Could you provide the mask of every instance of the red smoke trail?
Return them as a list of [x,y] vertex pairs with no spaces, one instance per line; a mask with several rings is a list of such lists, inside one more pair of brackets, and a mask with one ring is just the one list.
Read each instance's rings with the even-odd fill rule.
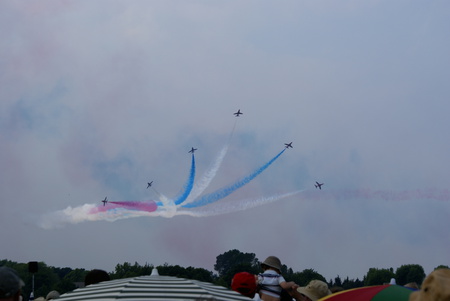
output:
[[107,206],[100,205],[94,208],[89,213],[93,214],[101,212],[105,212],[109,210],[120,208],[122,208],[130,210],[135,210],[142,211],[153,212],[157,210],[157,206],[155,202],[153,201],[142,202],[136,201],[120,201],[118,202],[109,202],[105,205]]

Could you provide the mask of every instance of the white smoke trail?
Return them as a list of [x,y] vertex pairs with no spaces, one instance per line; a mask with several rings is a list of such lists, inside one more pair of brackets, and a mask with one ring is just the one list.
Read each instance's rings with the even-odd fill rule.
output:
[[195,217],[202,217],[219,215],[229,213],[246,210],[252,208],[266,204],[270,203],[295,195],[304,191],[305,190],[300,190],[292,192],[267,197],[263,197],[258,199],[242,200],[225,202],[217,202],[206,206],[193,208],[194,209],[180,210],[177,211],[176,215],[189,215]]
[[183,202],[180,206],[190,203],[200,196],[209,185],[216,175],[221,166],[223,160],[226,155],[229,145],[227,143],[223,148],[214,162],[209,169],[202,177],[199,181],[199,183],[196,183],[193,188],[190,195],[188,197],[185,202]]
[[99,206],[92,204],[85,204],[81,206],[75,207],[70,206],[65,209],[44,215],[38,222],[38,226],[44,229],[50,229],[59,228],[67,224],[75,224],[87,221],[106,221],[113,222],[122,219],[141,217],[154,217],[159,216],[169,218],[176,215],[176,207],[173,203],[169,201],[169,204],[158,209],[158,211],[153,212],[134,210],[123,208],[116,208],[101,212],[95,212],[95,209]]
[[75,224],[87,221],[106,221],[113,222],[122,219],[141,217],[161,217],[170,218],[181,215],[187,215],[195,217],[200,217],[213,216],[245,210],[283,199],[302,192],[303,190],[292,192],[273,196],[247,200],[215,203],[207,206],[190,209],[177,210],[177,206],[173,203],[167,206],[160,206],[157,211],[151,212],[145,211],[131,210],[124,208],[116,208],[101,212],[91,213],[99,206],[92,204],[85,204],[81,206],[75,207],[70,206],[65,209],[44,215],[38,223],[41,228],[48,229],[60,228],[66,224]]
[[234,134],[237,123],[237,119],[236,119],[229,137],[226,145],[223,147],[218,156],[207,172],[203,175],[199,182],[195,184],[189,196],[183,203],[178,206],[180,206],[191,203],[202,194],[209,185],[216,175],[221,166],[222,162],[226,155],[233,136]]
[[167,196],[166,198],[166,196],[162,194],[153,187],[152,188],[152,189],[155,193],[160,201],[163,203],[167,202],[169,200]]
[[70,206],[65,209],[44,215],[38,223],[39,227],[46,229],[57,228],[62,226],[67,223],[74,224],[80,223],[86,221],[111,220],[115,220],[120,218],[121,214],[116,210],[110,210],[110,212],[105,212],[94,214],[90,214],[97,206],[93,204],[85,204],[74,208]]

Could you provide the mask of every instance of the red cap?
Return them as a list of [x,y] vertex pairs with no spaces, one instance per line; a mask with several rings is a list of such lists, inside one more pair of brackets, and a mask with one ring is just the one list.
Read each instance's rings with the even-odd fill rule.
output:
[[232,280],[231,286],[232,290],[236,291],[243,295],[248,297],[253,298],[256,292],[257,285],[256,283],[256,279],[254,275],[247,272],[241,272],[235,274]]

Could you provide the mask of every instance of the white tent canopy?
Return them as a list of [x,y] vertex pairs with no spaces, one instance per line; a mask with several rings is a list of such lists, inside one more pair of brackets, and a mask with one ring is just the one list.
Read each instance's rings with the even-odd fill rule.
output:
[[62,295],[58,300],[65,301],[78,301],[85,300],[108,301],[113,300],[136,301],[149,300],[156,301],[160,300],[165,301],[171,300],[175,301],[186,300],[208,301],[218,300],[223,301],[242,300],[247,301],[251,299],[224,287],[205,282],[167,276],[160,276],[155,268],[151,275],[107,281],[87,286]]

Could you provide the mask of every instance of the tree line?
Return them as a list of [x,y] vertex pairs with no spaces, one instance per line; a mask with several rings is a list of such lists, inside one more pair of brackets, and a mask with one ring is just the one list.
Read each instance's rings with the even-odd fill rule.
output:
[[[153,268],[157,268],[160,275],[199,280],[230,288],[231,280],[235,273],[246,272],[257,274],[261,272],[260,261],[254,253],[244,253],[234,249],[217,256],[214,267],[215,273],[202,268],[188,267],[167,264],[156,266],[146,263],[142,265],[136,262],[133,264],[126,262],[122,264],[117,264],[113,272],[108,272],[111,279],[118,279],[150,275]],[[301,286],[305,286],[312,280],[317,279],[328,283],[329,287],[338,287],[346,289],[372,285],[378,285],[390,282],[391,278],[395,278],[397,284],[402,285],[413,282],[420,285],[426,276],[423,267],[417,264],[407,264],[399,267],[395,270],[391,268],[371,268],[362,279],[349,279],[349,277],[342,278],[338,275],[333,279],[326,279],[318,272],[313,269],[306,269],[300,272],[295,272],[283,264],[282,269],[282,274],[287,281],[293,281]],[[28,269],[28,263],[19,263],[4,259],[0,261],[0,266],[7,266],[15,269],[26,284],[23,290],[24,301],[28,301],[32,288],[32,279],[34,275],[35,297],[46,296],[48,292],[55,290],[62,294],[84,285],[84,278],[89,270],[78,268],[73,269],[68,267],[61,268],[49,266],[43,262],[38,262],[38,271],[32,275]],[[448,266],[441,265],[435,268],[448,268]]]

